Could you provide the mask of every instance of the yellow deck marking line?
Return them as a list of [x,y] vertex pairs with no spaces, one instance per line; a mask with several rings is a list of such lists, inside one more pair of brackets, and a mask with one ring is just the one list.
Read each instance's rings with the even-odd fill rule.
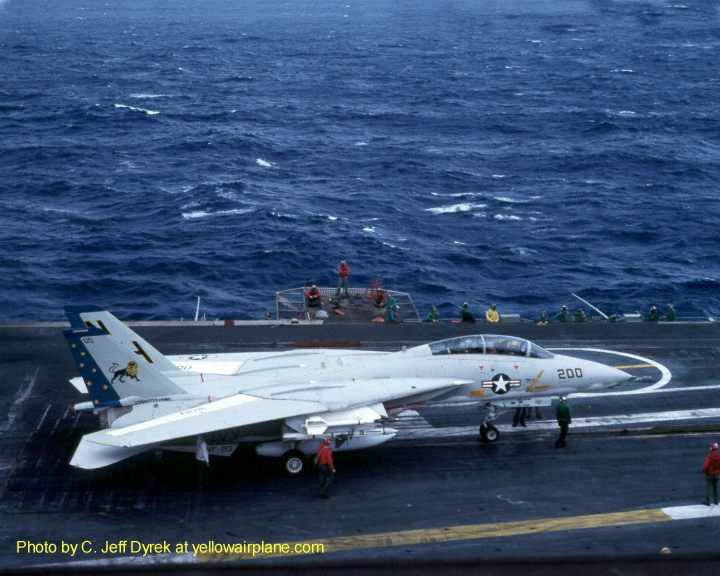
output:
[[[290,552],[286,554],[255,555],[255,559],[263,558],[296,556],[301,553],[293,551],[294,544],[322,544],[326,553],[365,549],[375,549],[422,544],[431,544],[552,532],[561,531],[664,522],[674,519],[661,509],[645,509],[632,511],[508,522],[466,525],[421,529],[309,540],[291,543]],[[198,554],[197,559],[203,561],[234,561],[251,558],[251,554]]]
[[625,369],[647,368],[651,368],[656,367],[652,364],[636,364],[632,365],[619,365],[615,366],[615,368],[624,370]]

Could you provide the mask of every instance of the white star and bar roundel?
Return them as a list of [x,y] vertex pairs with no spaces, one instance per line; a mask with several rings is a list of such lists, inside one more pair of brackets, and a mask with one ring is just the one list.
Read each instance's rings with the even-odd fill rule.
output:
[[517,388],[521,385],[521,381],[517,379],[512,379],[505,374],[500,373],[495,375],[491,380],[482,381],[482,388],[491,388],[494,393],[499,394],[504,394],[508,392],[513,388]]

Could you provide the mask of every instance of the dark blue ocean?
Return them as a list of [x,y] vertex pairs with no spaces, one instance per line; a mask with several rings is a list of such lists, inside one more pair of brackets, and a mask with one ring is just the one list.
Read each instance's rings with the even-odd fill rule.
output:
[[334,284],[338,259],[349,259],[352,285],[368,286],[376,276],[388,287],[411,292],[422,313],[434,302],[447,317],[465,300],[478,310],[495,301],[501,310],[532,316],[573,302],[574,291],[610,312],[631,312],[674,301],[680,315],[720,314],[720,18],[717,1],[703,0],[0,0],[0,319],[60,319],[66,304],[95,303],[128,318],[191,318],[198,294],[208,317],[254,318],[273,308],[275,290],[310,283]]

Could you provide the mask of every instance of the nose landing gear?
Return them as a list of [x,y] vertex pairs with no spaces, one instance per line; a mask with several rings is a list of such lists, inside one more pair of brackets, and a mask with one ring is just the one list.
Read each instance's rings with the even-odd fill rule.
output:
[[500,434],[497,428],[491,424],[480,425],[479,431],[480,437],[480,441],[484,443],[492,443],[496,442],[499,438]]

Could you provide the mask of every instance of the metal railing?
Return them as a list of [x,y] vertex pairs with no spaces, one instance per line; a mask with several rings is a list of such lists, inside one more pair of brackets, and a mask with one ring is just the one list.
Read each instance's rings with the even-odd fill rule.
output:
[[[276,319],[280,320],[305,319],[309,318],[305,300],[305,287],[300,287],[276,291]],[[360,288],[352,287],[348,289],[349,299],[339,300],[344,309],[364,311],[368,313],[368,321],[374,316],[372,303],[374,296],[377,292],[377,288]],[[404,322],[419,322],[420,318],[416,307],[409,293],[382,288],[387,302],[392,297],[398,306],[398,320]],[[336,291],[335,287],[318,287],[324,307],[328,308],[335,299]],[[358,315],[352,315],[352,319],[357,319]]]

